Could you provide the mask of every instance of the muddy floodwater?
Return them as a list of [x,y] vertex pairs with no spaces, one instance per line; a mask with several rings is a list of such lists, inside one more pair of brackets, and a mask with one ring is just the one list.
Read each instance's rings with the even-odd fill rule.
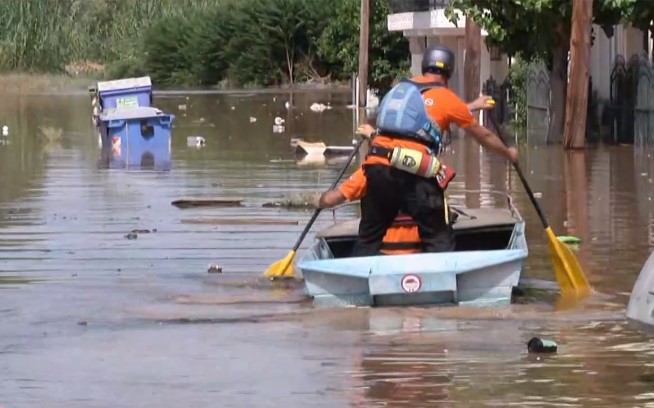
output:
[[[653,172],[651,153],[624,146],[590,148],[585,154],[564,154],[559,146],[522,147],[521,163],[556,233],[574,235],[583,239],[578,255],[597,294],[573,310],[555,311],[555,297],[549,290],[530,291],[518,302],[506,308],[441,308],[315,309],[297,284],[274,285],[260,277],[268,265],[288,253],[312,212],[300,209],[266,208],[262,204],[298,193],[325,190],[335,178],[343,161],[297,160],[290,146],[292,136],[339,146],[352,144],[353,117],[348,93],[296,93],[287,111],[288,94],[188,94],[155,95],[155,105],[176,115],[172,136],[172,170],[162,172],[103,168],[87,95],[4,97],[0,101],[0,125],[8,125],[8,135],[0,135],[0,406],[4,408],[235,407],[654,407],[654,335],[626,321],[624,312],[632,286],[654,243]],[[504,206],[506,201],[489,191],[510,192],[525,219],[530,254],[524,277],[546,288],[553,279],[543,230],[516,175],[504,163],[465,140],[455,140],[444,159],[458,171],[449,193],[451,203],[473,206]],[[180,209],[170,204],[177,199],[202,197],[243,199],[240,207]],[[533,335],[554,340],[560,345],[557,354],[538,356],[527,354],[526,343]],[[357,213],[356,205],[335,212],[323,211],[312,231]],[[207,143],[200,148],[187,146],[187,136],[202,136]],[[286,120],[283,134],[272,132],[276,115]],[[332,107],[318,113],[309,109],[315,101]],[[222,266],[222,273],[207,273],[211,264]],[[298,255],[311,243],[314,234],[309,234]]]

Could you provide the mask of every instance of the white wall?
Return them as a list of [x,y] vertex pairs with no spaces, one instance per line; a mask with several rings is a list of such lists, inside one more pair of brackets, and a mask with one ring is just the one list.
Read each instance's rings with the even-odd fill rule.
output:
[[612,66],[616,56],[615,44],[613,39],[608,39],[602,29],[598,25],[593,25],[595,36],[595,41],[591,48],[590,62],[589,69],[589,73],[592,77],[593,85],[594,89],[598,91],[599,97],[607,100],[610,96],[610,79]]

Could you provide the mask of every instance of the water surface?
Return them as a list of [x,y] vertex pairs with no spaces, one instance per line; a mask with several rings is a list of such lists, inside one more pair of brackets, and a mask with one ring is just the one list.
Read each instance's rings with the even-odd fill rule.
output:
[[[99,167],[100,155],[90,116],[90,102],[87,96],[6,97],[0,103],[0,122],[11,129],[0,148],[0,405],[7,407],[232,407],[323,406],[327,407],[536,406],[654,407],[654,337],[624,320],[624,309],[634,282],[654,243],[652,157],[629,147],[591,148],[584,153],[562,153],[560,146],[523,148],[521,163],[556,233],[580,236],[583,242],[578,256],[598,294],[575,310],[555,311],[553,296],[533,296],[509,307],[488,309],[456,308],[313,309],[297,285],[273,286],[260,276],[269,264],[287,254],[312,212],[261,207],[265,203],[290,194],[327,189],[340,170],[341,163],[297,163],[290,146],[291,136],[338,145],[352,144],[353,116],[348,93],[302,93],[292,96],[292,110],[285,109],[289,94],[243,93],[220,95],[177,94],[156,97],[157,106],[176,115],[172,144],[173,169],[169,172],[109,170]],[[473,206],[503,206],[507,203],[488,191],[510,192],[526,221],[530,254],[525,275],[529,279],[553,280],[543,230],[518,180],[503,160],[491,156],[469,141],[456,140],[445,158],[458,171],[449,196],[452,203]],[[170,202],[183,197],[240,197],[244,206],[236,208],[177,209]],[[526,342],[534,335],[557,340],[560,353],[539,358],[526,354]],[[204,148],[187,147],[186,137],[198,135],[207,139]],[[314,231],[333,223],[333,214],[325,210],[314,227]],[[273,133],[274,116],[286,119],[285,133]],[[308,108],[315,101],[333,107],[318,114]],[[356,206],[338,211],[338,218],[356,215]],[[207,274],[209,264],[221,265],[223,274]],[[132,230],[150,230],[134,239],[125,238]],[[253,225],[251,218],[272,221]],[[299,253],[311,243],[311,233]],[[232,219],[224,225],[215,219]]]

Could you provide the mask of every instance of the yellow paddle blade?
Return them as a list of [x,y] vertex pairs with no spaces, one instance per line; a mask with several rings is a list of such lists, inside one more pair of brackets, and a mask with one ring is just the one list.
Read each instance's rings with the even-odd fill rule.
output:
[[268,268],[264,274],[264,276],[274,278],[284,277],[288,278],[292,278],[295,274],[292,262],[295,257],[296,253],[295,251],[291,250],[288,255],[284,258],[275,262]]
[[591,289],[587,279],[575,255],[567,245],[559,241],[549,226],[546,231],[548,237],[550,253],[554,268],[557,281],[563,293],[575,292],[579,295],[585,295],[590,293]]

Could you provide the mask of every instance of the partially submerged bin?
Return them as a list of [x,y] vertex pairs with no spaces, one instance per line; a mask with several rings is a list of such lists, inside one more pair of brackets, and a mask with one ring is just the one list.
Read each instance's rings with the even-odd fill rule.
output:
[[97,93],[101,109],[141,107],[148,107],[152,106],[152,85],[149,75],[144,77],[130,78],[100,82],[97,83]]
[[104,110],[99,116],[99,128],[102,144],[103,156],[108,158],[110,168],[115,168],[169,170],[171,166],[171,129],[174,115],[165,113],[154,107],[132,107]]

